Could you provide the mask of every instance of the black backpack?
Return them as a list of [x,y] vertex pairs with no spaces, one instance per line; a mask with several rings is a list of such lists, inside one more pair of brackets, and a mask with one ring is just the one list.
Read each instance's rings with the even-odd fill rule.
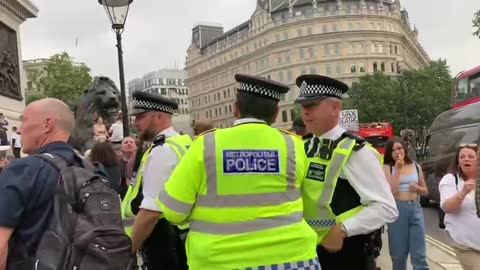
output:
[[35,156],[47,161],[59,170],[60,174],[54,200],[54,211],[48,228],[42,238],[37,249],[33,270],[120,270],[127,269],[131,256],[131,241],[124,231],[121,215],[120,199],[116,191],[110,186],[109,182],[96,173],[96,167],[83,159],[80,166],[69,163],[62,157],[51,154],[40,154]]

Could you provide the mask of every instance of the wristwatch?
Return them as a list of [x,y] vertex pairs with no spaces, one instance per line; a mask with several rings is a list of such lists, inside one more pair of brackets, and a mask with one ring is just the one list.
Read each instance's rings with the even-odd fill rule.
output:
[[345,228],[344,224],[342,224],[340,230],[341,228],[341,231],[345,234],[345,238],[349,237],[348,236],[348,233],[346,227]]

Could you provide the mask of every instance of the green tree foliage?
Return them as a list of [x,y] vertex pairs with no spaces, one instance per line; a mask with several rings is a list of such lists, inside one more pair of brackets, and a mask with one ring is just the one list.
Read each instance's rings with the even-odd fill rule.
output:
[[403,72],[402,76],[389,76],[379,73],[362,77],[359,82],[353,84],[352,88],[349,92],[350,98],[348,107],[358,109],[360,121],[365,122],[387,121],[393,123],[397,131],[406,127],[403,120],[404,103],[407,121],[407,128],[416,129],[429,126],[438,114],[450,108],[450,97],[453,81],[448,67],[445,60],[439,60],[433,62],[424,69],[407,71]]
[[38,88],[38,93],[34,93],[27,98],[27,103],[44,97],[50,97],[57,98],[69,104],[76,104],[79,98],[92,82],[92,78],[89,73],[90,69],[84,65],[76,65],[72,57],[65,52],[62,52],[51,57],[41,74],[33,74],[34,78],[30,78],[34,81]]
[[474,31],[473,35],[479,37],[480,39],[480,10],[474,14],[474,19],[472,21],[475,32]]

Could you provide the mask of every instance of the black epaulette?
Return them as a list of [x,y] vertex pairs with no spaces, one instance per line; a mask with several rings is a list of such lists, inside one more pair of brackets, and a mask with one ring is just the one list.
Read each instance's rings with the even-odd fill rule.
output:
[[345,131],[340,138],[335,141],[335,146],[337,146],[343,139],[348,138],[354,139],[356,142],[356,143],[353,149],[355,152],[358,151],[363,148],[366,144],[367,143],[365,139],[352,132],[348,131]]
[[157,136],[153,139],[152,143],[153,147],[151,148],[154,148],[158,146],[161,146],[166,143],[165,142],[166,138],[165,135],[162,134]]

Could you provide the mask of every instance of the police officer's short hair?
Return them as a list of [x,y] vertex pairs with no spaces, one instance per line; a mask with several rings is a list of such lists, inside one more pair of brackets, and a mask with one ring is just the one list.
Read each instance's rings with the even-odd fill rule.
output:
[[243,92],[238,91],[237,96],[237,104],[241,119],[251,117],[263,120],[269,124],[271,124],[276,120],[273,117],[277,109],[278,101],[274,99],[268,98],[263,98],[253,93]]

